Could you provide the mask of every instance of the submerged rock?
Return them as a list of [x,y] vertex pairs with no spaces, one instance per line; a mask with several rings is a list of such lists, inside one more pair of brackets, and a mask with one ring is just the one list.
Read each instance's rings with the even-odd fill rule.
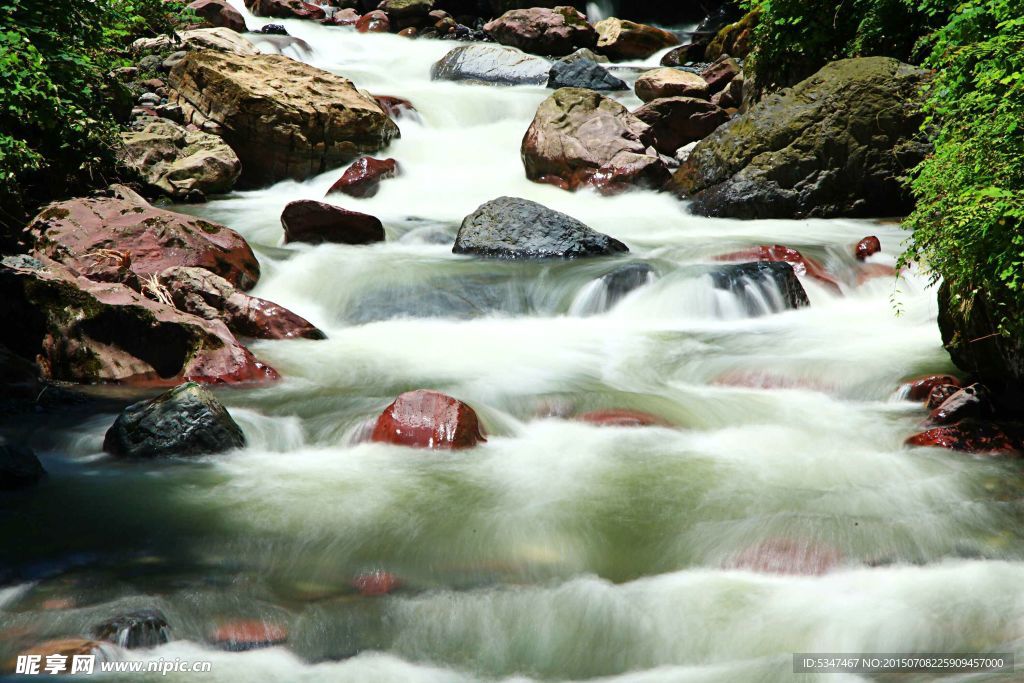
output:
[[398,176],[399,168],[395,159],[387,159],[381,160],[370,157],[361,157],[355,161],[331,187],[328,191],[328,194],[339,192],[355,197],[364,198],[372,197],[377,194],[381,181]]
[[839,565],[842,560],[842,554],[836,549],[812,541],[781,538],[764,541],[741,552],[726,565],[730,568],[751,570],[758,572],[780,574],[817,575],[825,574]]
[[57,673],[70,673],[75,656],[94,656],[98,662],[112,661],[115,651],[111,646],[95,641],[82,638],[63,638],[45,641],[19,652],[18,656],[34,657],[41,661],[40,671],[45,671],[45,667],[48,663],[46,658],[57,655],[63,659],[54,660],[53,667]]
[[210,635],[210,641],[215,645],[223,649],[234,652],[240,652],[276,646],[286,643],[288,639],[288,629],[282,625],[256,620],[238,620],[220,624]]
[[810,302],[805,291],[790,264],[785,262],[759,261],[722,267],[712,271],[710,275],[715,288],[731,292],[737,296],[749,315],[756,316],[788,309],[796,309],[809,306]]
[[598,34],[597,50],[615,60],[646,59],[661,50],[680,44],[679,39],[669,32],[650,26],[612,17],[598,22],[594,27]]
[[576,219],[528,200],[509,197],[502,197],[483,204],[463,220],[453,250],[457,254],[467,254],[495,258],[519,259],[552,258],[573,258],[608,255],[629,251],[626,246],[613,238],[595,231]]
[[792,88],[770,95],[701,141],[676,173],[673,181],[678,192],[693,199],[691,210],[702,215],[744,218],[783,218],[905,215],[913,204],[900,178],[923,158],[930,148],[919,138],[922,119],[920,90],[928,72],[882,56],[835,61]]
[[618,91],[627,90],[628,86],[625,82],[613,75],[605,68],[592,60],[583,58],[570,61],[561,61],[555,62],[550,71],[547,87],[555,89],[566,87],[583,88],[600,91]]
[[133,404],[124,409],[107,432],[103,444],[103,450],[117,457],[139,459],[213,454],[244,447],[246,441],[241,429],[214,395],[196,383],[189,382],[174,388],[155,398]]
[[554,184],[570,191],[588,184],[606,192],[615,192],[638,186],[661,188],[670,177],[667,166],[653,148],[654,136],[650,126],[631,114],[623,105],[594,91],[580,88],[561,88],[554,93],[541,104],[523,140],[521,152],[527,176],[530,180]]
[[316,244],[326,242],[357,245],[380,242],[385,240],[385,231],[380,220],[370,215],[348,210],[329,204],[312,200],[298,200],[289,203],[282,212],[281,219],[286,243],[295,242],[303,242]]
[[551,65],[548,60],[508,47],[484,44],[473,44],[455,48],[431,67],[431,79],[494,85],[542,85],[547,82]]
[[360,574],[353,579],[352,586],[362,595],[368,597],[382,596],[390,594],[401,587],[401,581],[392,573],[381,570],[375,570]]
[[471,448],[485,441],[480,423],[474,410],[465,403],[439,392],[424,390],[403,393],[388,407],[378,419],[371,436],[371,441],[420,448],[451,450]]
[[599,426],[621,427],[672,426],[663,419],[657,416],[640,411],[625,409],[603,409],[589,412],[579,415],[574,419]]
[[46,475],[46,471],[31,448],[23,445],[7,443],[0,443],[0,491],[8,491],[28,487],[38,482]]
[[777,245],[764,245],[717,256],[714,260],[723,261],[741,261],[745,260],[774,261],[789,263],[798,275],[807,275],[827,285],[835,291],[841,293],[838,283],[835,278],[828,273],[820,263],[809,257],[805,257],[800,251],[785,246]]
[[120,615],[99,624],[93,628],[93,634],[96,639],[110,642],[127,649],[146,648],[152,648],[170,641],[170,628],[163,613],[155,609],[148,609]]
[[569,55],[577,49],[595,47],[597,40],[597,32],[587,21],[585,16],[572,7],[561,6],[553,9],[537,7],[509,11],[485,25],[483,29],[499,43],[515,47],[534,54],[561,56]]

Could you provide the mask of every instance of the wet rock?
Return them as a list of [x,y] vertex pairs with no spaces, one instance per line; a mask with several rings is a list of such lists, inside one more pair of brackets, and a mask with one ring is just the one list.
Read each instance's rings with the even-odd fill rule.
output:
[[428,16],[435,6],[435,0],[383,0],[378,4],[377,9],[386,13],[389,17],[400,29],[408,25],[416,25],[409,22],[415,22]]
[[787,262],[792,266],[797,275],[806,275],[819,281],[840,293],[840,289],[837,280],[827,272],[822,265],[812,258],[806,257],[797,250],[781,245],[764,245],[717,256],[714,260],[723,261],[733,261],[750,260]]
[[148,609],[120,615],[99,624],[93,628],[93,636],[98,640],[107,641],[127,649],[152,648],[170,641],[170,628],[163,613],[155,609]]
[[722,55],[711,64],[701,71],[701,78],[706,82],[709,94],[714,94],[726,89],[724,88],[743,72],[738,63],[728,55]]
[[351,8],[346,8],[337,11],[327,19],[322,22],[337,26],[355,26],[359,20],[361,15],[355,10]]
[[208,269],[242,289],[252,288],[259,278],[259,265],[251,249],[242,237],[229,228],[206,220],[155,208],[136,195],[123,195],[127,198],[79,198],[51,204],[35,217],[26,230],[34,242],[33,254],[58,261],[76,273],[97,281],[124,282],[147,279],[172,266],[194,266]]
[[961,369],[975,376],[999,394],[1005,394],[1004,401],[1020,405],[1022,388],[1024,384],[1024,336],[1001,333],[999,327],[999,303],[991,299],[991,293],[981,290],[975,292],[955,293],[947,283],[942,283],[938,293],[939,314],[938,320],[944,346],[955,364]]
[[670,97],[686,97],[708,99],[708,84],[699,76],[690,72],[673,68],[664,67],[644,72],[636,81],[635,90],[637,96],[644,102],[649,102],[656,99]]
[[608,255],[629,251],[626,246],[613,238],[593,230],[578,220],[534,202],[519,198],[501,197],[484,204],[463,220],[453,250],[457,254],[468,254],[493,258],[522,259],[551,258],[573,258]]
[[207,23],[214,27],[223,27],[241,33],[246,31],[246,25],[244,19],[240,13],[225,0],[195,0],[187,6]]
[[610,60],[605,56],[599,54],[588,48],[580,48],[572,53],[556,61],[567,64],[581,60],[588,60],[600,64],[609,63]]
[[597,63],[588,59],[580,59],[569,62],[558,61],[551,68],[547,87],[555,89],[566,87],[577,88],[584,88],[600,91],[620,91],[628,89],[628,85]]
[[965,418],[974,418],[989,417],[995,413],[990,394],[984,385],[976,383],[961,389],[952,395],[930,413],[929,420],[935,424],[951,424]]
[[28,487],[40,481],[46,474],[45,470],[32,449],[24,445],[0,442],[0,491],[9,491]]
[[934,410],[944,403],[949,398],[962,389],[959,385],[949,384],[940,384],[933,386],[927,397],[926,406],[930,412]]
[[906,441],[906,445],[925,447],[936,447],[979,455],[988,455],[1018,458],[1024,456],[1024,443],[1021,438],[1021,431],[1019,427],[1010,427],[986,421],[964,420],[956,424],[937,427],[909,437]]
[[316,20],[323,19],[326,15],[325,11],[317,5],[299,0],[245,0],[245,5],[256,16],[275,18],[292,18]]
[[[172,36],[164,35],[153,38],[141,38],[132,43],[131,50],[137,54],[154,53],[161,53],[171,50],[176,50],[162,62],[166,70],[179,61],[189,52],[209,50],[241,56],[249,56],[258,54],[258,49],[247,39],[235,31],[221,26],[216,28],[201,28],[177,32]],[[174,58],[169,65],[167,60]]]
[[602,292],[600,310],[595,312],[601,312],[609,310],[631,292],[652,282],[655,276],[653,268],[645,263],[630,263],[619,267],[600,278]]
[[416,109],[410,101],[406,99],[392,96],[374,96],[374,99],[378,104],[387,114],[393,118],[399,118],[403,116],[409,116],[415,120],[419,120],[419,116]]
[[709,101],[724,109],[738,109],[742,106],[745,81],[742,77],[737,77],[732,80],[726,85],[724,89],[712,95]]
[[862,239],[857,245],[855,249],[855,256],[857,260],[864,261],[869,257],[881,251],[881,247],[880,240],[874,236],[870,236]]
[[370,215],[348,210],[328,204],[311,200],[298,200],[288,204],[282,212],[281,221],[285,236],[285,242],[305,242],[315,244],[325,242],[359,245],[385,241],[385,231],[380,220]]
[[729,117],[725,111],[707,100],[690,97],[669,97],[650,101],[632,114],[651,127],[654,137],[654,145],[658,152],[667,155],[675,155],[678,149],[690,143],[701,140],[727,121]]
[[793,268],[789,263],[778,261],[757,261],[718,268],[710,273],[714,287],[734,293],[738,296],[748,315],[755,316],[809,306],[810,302]]
[[647,59],[659,51],[680,44],[679,39],[669,32],[650,26],[612,17],[598,22],[594,27],[598,34],[597,51],[607,55],[614,60]]
[[587,21],[585,16],[572,7],[561,6],[553,9],[537,7],[509,11],[484,26],[484,30],[499,43],[511,46],[533,54],[563,56],[570,54],[579,48],[593,48],[597,41],[597,33]]
[[923,401],[927,399],[934,388],[941,385],[951,385],[957,388],[961,388],[961,383],[959,379],[951,375],[945,374],[939,375],[929,375],[917,378],[912,380],[905,385],[907,390],[906,396],[908,400],[917,401]]
[[346,194],[353,197],[366,198],[375,196],[379,190],[380,183],[385,179],[397,177],[399,170],[396,160],[390,158],[381,160],[370,157],[361,157],[355,161],[331,187],[328,191],[328,195],[336,192]]
[[400,580],[392,573],[381,570],[375,570],[360,574],[353,579],[352,585],[361,595],[369,597],[380,596],[391,594],[401,586]]
[[703,57],[708,60],[713,60],[725,55],[732,55],[738,58],[744,58],[749,55],[752,45],[753,32],[757,25],[760,11],[755,9],[747,14],[737,22],[723,26],[709,44]]
[[152,187],[173,198],[184,199],[190,192],[197,191],[206,195],[230,192],[241,172],[241,163],[233,150],[217,136],[202,132],[189,130],[166,119],[145,119],[134,125],[131,130],[121,134],[122,147],[118,151],[119,162],[142,178]]
[[471,448],[485,441],[479,421],[475,412],[470,406],[442,393],[425,390],[403,393],[388,407],[378,419],[371,437],[371,441],[420,448],[451,450]]
[[927,75],[925,71],[882,56],[835,61],[794,87],[768,96],[700,142],[674,176],[675,190],[692,199],[691,210],[701,215],[746,218],[784,218],[905,215],[913,204],[899,178],[925,156],[929,148],[920,137],[920,88]]
[[765,573],[807,575],[821,575],[830,571],[840,564],[843,555],[837,550],[812,541],[780,538],[768,540],[755,545],[741,552],[727,564],[727,568],[742,569]]
[[599,426],[619,427],[672,426],[662,418],[645,412],[626,409],[604,409],[589,412],[579,415],[574,419]]
[[[64,638],[42,642],[34,646],[19,652],[18,656],[36,657],[40,658],[40,672],[46,672],[47,657],[58,655],[64,658],[54,662],[54,668],[61,674],[70,673],[75,656],[95,656],[98,662],[112,661],[112,651],[99,642],[80,638]],[[97,672],[99,667],[94,667]]]
[[483,44],[474,44],[457,47],[432,66],[431,71],[432,79],[496,85],[541,85],[547,82],[551,65],[548,60],[508,47]]
[[666,53],[662,58],[660,62],[662,66],[675,67],[702,61],[706,45],[702,43],[694,43],[686,43]]
[[113,382],[167,386],[188,379],[201,382],[234,383],[277,379],[277,372],[257,360],[241,345],[222,322],[205,320],[177,310],[171,305],[150,299],[120,283],[95,282],[75,274],[57,262],[44,258],[8,257],[0,260],[0,311],[5,319],[22,321],[20,325],[0,328],[0,342],[19,356],[36,361],[42,378],[82,383]]
[[363,33],[388,33],[391,29],[391,24],[387,14],[379,10],[373,10],[361,16],[357,21],[355,25],[358,32]]
[[399,134],[397,126],[370,96],[362,93],[348,80],[281,55],[259,55],[243,59],[212,52],[191,53],[171,71],[168,82],[173,87],[189,121],[201,127],[204,121],[213,121],[222,128],[222,137],[235,151],[243,165],[242,180],[250,185],[273,182],[287,178],[301,180],[344,164],[360,154],[377,150]]
[[159,282],[177,309],[205,319],[222,321],[237,336],[259,339],[322,339],[326,336],[311,323],[291,311],[268,300],[250,296],[238,290],[222,278],[200,268],[174,267],[163,271],[159,276]]
[[280,24],[266,24],[255,32],[267,35],[276,35],[285,36],[289,35],[285,27]]
[[288,630],[282,625],[256,620],[238,620],[224,623],[218,626],[210,635],[211,642],[218,647],[233,652],[239,652],[282,645],[288,641]]
[[661,187],[670,175],[666,164],[652,148],[654,136],[650,126],[633,115],[622,105],[593,91],[580,88],[561,88],[541,104],[523,140],[521,151],[527,177],[536,182],[547,182],[572,190],[584,185],[591,185],[605,192],[618,192],[634,186]]
[[174,388],[155,398],[138,402],[124,409],[107,432],[103,444],[104,451],[120,458],[142,459],[213,454],[244,447],[246,442],[241,429],[233,420],[223,405],[207,390],[195,383],[189,382]]

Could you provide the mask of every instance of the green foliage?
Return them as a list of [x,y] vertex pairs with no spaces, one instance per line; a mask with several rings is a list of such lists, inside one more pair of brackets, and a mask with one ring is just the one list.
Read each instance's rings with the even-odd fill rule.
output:
[[771,90],[792,85],[814,73],[828,62],[847,57],[880,55],[895,57],[904,61],[913,61],[920,39],[945,23],[945,18],[956,3],[952,0],[845,0],[841,2],[821,0],[744,0],[744,7],[760,11],[759,23],[754,32],[754,50],[750,64],[761,88]]
[[945,27],[936,33],[926,64],[937,70],[927,94],[927,125],[934,131],[935,153],[912,172],[911,185],[918,205],[904,225],[914,232],[904,262],[916,259],[928,264],[934,276],[947,280],[955,296],[972,298],[978,292],[985,293],[1004,333],[1024,334],[1024,0],[973,0],[960,6]]
[[160,0],[4,0],[0,5],[0,125],[0,226],[7,226],[8,234],[22,218],[22,213],[47,200],[88,186],[111,169],[111,144],[126,103],[122,86],[108,76],[112,70],[125,64],[125,50],[134,38],[169,32],[182,11],[182,4]]

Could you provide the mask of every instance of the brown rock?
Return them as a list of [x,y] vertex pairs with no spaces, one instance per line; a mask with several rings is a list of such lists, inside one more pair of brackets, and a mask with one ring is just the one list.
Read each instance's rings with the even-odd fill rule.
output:
[[623,427],[664,426],[671,426],[668,422],[657,416],[639,411],[624,409],[604,409],[585,413],[577,416],[577,420],[600,426]]
[[950,424],[966,418],[978,418],[991,416],[995,412],[989,392],[984,385],[976,383],[961,389],[953,394],[932,411],[929,416],[929,420],[935,424]]
[[321,202],[310,200],[298,200],[288,204],[282,213],[281,220],[285,235],[285,242],[305,242],[315,244],[325,242],[359,245],[385,241],[385,232],[380,220],[373,216],[345,209]]
[[410,116],[415,119],[419,118],[417,111],[411,102],[407,99],[391,96],[374,96],[374,99],[383,110],[392,118],[399,118],[403,116]]
[[361,16],[355,25],[358,32],[363,33],[373,32],[374,33],[385,33],[390,31],[391,27],[388,15],[382,11],[378,10],[373,10]]
[[376,195],[382,180],[395,177],[399,171],[397,162],[393,159],[387,159],[381,160],[370,157],[362,157],[354,162],[343,174],[339,180],[328,190],[328,194],[339,192],[355,197],[365,198]]
[[316,5],[298,0],[245,0],[246,6],[257,16],[277,18],[295,18],[317,20],[325,18],[326,14],[322,8]]
[[656,99],[671,97],[686,97],[708,99],[708,84],[698,75],[678,69],[666,67],[662,67],[644,73],[636,80],[635,91],[637,96],[644,102],[649,102]]
[[706,100],[688,97],[670,97],[649,102],[634,112],[636,117],[651,127],[654,135],[656,149],[661,153],[673,157],[678,149],[692,142],[702,139],[728,120],[728,114],[719,107]]
[[247,28],[243,17],[238,11],[224,0],[195,0],[187,6],[207,23],[214,27],[224,27],[240,33],[245,32]]
[[232,651],[245,651],[284,644],[288,638],[288,632],[285,626],[257,620],[237,620],[220,624],[210,635],[211,642],[220,648]]
[[401,587],[401,581],[392,573],[381,570],[376,570],[360,574],[353,579],[352,585],[362,596],[373,597],[387,595],[392,593],[396,590]]
[[861,261],[865,260],[870,256],[881,251],[881,247],[880,240],[874,236],[870,236],[862,239],[857,245],[855,249],[855,257]]
[[934,410],[944,403],[946,400],[961,390],[961,386],[950,384],[940,384],[933,387],[928,395],[926,406],[929,411]]
[[940,385],[952,385],[960,389],[961,385],[960,380],[953,376],[945,375],[929,375],[917,378],[912,380],[906,384],[908,400],[919,401],[927,400],[933,388]]
[[470,406],[449,396],[435,391],[419,390],[402,394],[390,405],[378,419],[371,437],[371,441],[421,448],[452,450],[471,448],[485,441],[479,421],[475,412]]
[[356,24],[360,18],[360,14],[355,9],[349,8],[345,8],[335,12],[330,19],[330,24],[341,26],[351,26]]
[[562,6],[551,9],[540,7],[512,10],[486,24],[483,29],[499,43],[518,48],[524,51],[540,55],[566,56],[580,48],[593,48],[597,41],[597,32],[587,21],[585,16],[572,7]]
[[679,39],[669,32],[650,26],[612,17],[598,22],[594,27],[598,33],[597,50],[615,60],[646,59],[660,50],[680,44]]
[[738,63],[728,55],[723,55],[718,58],[701,72],[701,76],[708,86],[708,93],[713,94],[721,91],[733,80],[743,72]]
[[1001,425],[984,421],[965,420],[956,424],[937,427],[909,437],[905,443],[912,446],[943,448],[978,455],[986,455],[1021,458],[1024,447],[1019,429],[1008,429]]

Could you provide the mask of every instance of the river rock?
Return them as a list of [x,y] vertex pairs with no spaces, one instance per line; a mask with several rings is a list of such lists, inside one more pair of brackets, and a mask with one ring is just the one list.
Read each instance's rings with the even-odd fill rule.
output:
[[285,236],[285,242],[304,242],[316,244],[324,242],[358,245],[385,241],[385,232],[381,221],[374,216],[344,209],[330,204],[309,200],[297,200],[288,204],[282,212],[281,221]]
[[659,417],[645,412],[627,409],[603,409],[589,412],[579,415],[575,419],[579,421],[586,422],[597,426],[624,427],[670,426],[665,420]]
[[242,431],[216,397],[198,384],[190,382],[174,388],[157,397],[130,405],[121,412],[105,435],[102,450],[117,457],[139,459],[213,454],[244,447],[246,442]]
[[342,26],[353,26],[357,24],[361,16],[355,9],[349,8],[344,8],[336,11],[328,18],[320,22],[327,25]]
[[242,58],[207,51],[190,54],[171,71],[168,81],[191,122],[201,126],[204,121],[212,121],[222,129],[222,137],[235,150],[243,164],[242,180],[250,184],[264,184],[288,178],[300,180],[341,165],[363,153],[377,150],[399,135],[398,127],[371,97],[358,91],[351,81],[281,55],[260,55]]
[[0,442],[0,491],[8,491],[28,487],[40,481],[47,473],[32,449],[24,445]]
[[118,615],[93,627],[93,636],[98,640],[110,642],[126,649],[153,648],[170,641],[170,629],[166,617],[158,609],[147,609]]
[[1008,393],[1011,401],[1018,400],[1024,384],[1024,337],[1007,335],[1000,332],[997,323],[998,318],[992,311],[997,309],[988,293],[983,290],[955,297],[948,284],[942,283],[938,293],[939,313],[938,320],[944,346],[955,364],[961,369],[976,376],[998,394]]
[[35,217],[25,230],[35,243],[33,253],[58,261],[77,273],[98,281],[125,282],[127,278],[147,279],[172,266],[194,266],[208,269],[242,289],[250,289],[259,279],[259,265],[251,249],[242,237],[229,228],[213,222],[153,207],[136,195],[127,199],[112,198],[79,198],[51,204]]
[[702,215],[747,218],[782,218],[905,215],[913,205],[900,178],[926,155],[929,147],[918,138],[921,122],[920,89],[927,72],[882,56],[835,61],[794,87],[768,96],[700,142],[676,173],[674,183],[680,194],[692,197],[691,210]]
[[363,33],[388,33],[391,29],[391,23],[389,17],[385,12],[378,10],[373,10],[361,16],[356,22],[355,26],[358,32]]
[[875,254],[881,251],[880,239],[875,236],[864,237],[855,247],[855,256],[857,260],[862,261]]
[[204,195],[225,193],[230,191],[241,172],[241,163],[233,150],[219,137],[211,134],[187,129],[167,119],[147,117],[136,122],[132,129],[121,134],[122,147],[118,151],[118,159],[120,163],[140,176],[152,187],[176,199],[182,199],[196,190]]
[[742,551],[726,565],[730,568],[743,569],[759,572],[779,574],[814,575],[824,574],[835,568],[842,560],[842,555],[838,550],[818,543],[802,539],[793,539],[780,538],[766,540]]
[[214,27],[223,27],[241,33],[247,30],[244,19],[240,13],[225,0],[195,0],[187,6],[207,23]]
[[793,268],[789,263],[778,261],[757,261],[718,268],[710,273],[713,286],[717,289],[729,291],[737,296],[748,315],[755,316],[806,307],[810,305],[808,297]]
[[580,48],[572,53],[556,61],[563,63],[570,63],[581,60],[587,60],[601,64],[606,64],[611,61],[605,56],[599,54],[588,48]]
[[381,570],[374,570],[357,575],[352,582],[352,586],[358,591],[360,595],[367,597],[374,597],[388,595],[392,593],[402,586],[401,581],[392,573]]
[[258,339],[322,339],[326,336],[311,323],[291,311],[268,300],[250,296],[232,286],[229,282],[205,269],[190,267],[172,267],[159,274],[159,282],[177,309],[207,320],[220,320],[236,335]]
[[988,455],[1019,458],[1024,454],[1024,441],[1022,441],[1020,428],[1007,427],[988,421],[964,420],[956,424],[936,427],[914,435],[905,440],[907,445],[925,447],[938,447],[978,455]]
[[[64,658],[55,661],[54,668],[59,674],[70,673],[75,656],[95,656],[95,661],[104,662],[113,659],[113,652],[106,646],[97,641],[80,638],[62,638],[42,642],[34,646],[19,652],[18,657],[34,657],[39,658],[41,672],[46,671],[47,658],[54,655],[58,655]],[[97,672],[99,668],[94,666]]]
[[724,109],[730,109],[737,110],[743,105],[743,93],[745,85],[745,80],[741,77],[737,77],[728,82],[725,88],[713,94],[710,99],[711,102]]
[[382,0],[376,8],[385,13],[393,25],[400,29],[410,26],[421,26],[434,8],[436,0]]
[[743,72],[737,62],[728,55],[722,55],[711,64],[701,71],[700,77],[704,80],[707,85],[709,94],[715,94],[725,89],[727,85]]
[[702,139],[729,120],[729,116],[724,110],[705,99],[690,97],[669,97],[650,101],[632,114],[651,127],[654,137],[654,147],[662,154],[674,156],[678,149],[688,144]]
[[756,9],[744,15],[739,21],[723,26],[709,43],[704,54],[704,60],[714,60],[724,55],[731,55],[741,59],[747,57],[751,50],[753,42],[753,32],[759,20],[760,9]]
[[675,67],[702,61],[706,45],[699,42],[685,43],[669,51],[661,58],[660,63],[662,66]]
[[668,97],[688,97],[704,99],[708,98],[708,84],[700,76],[684,70],[666,67],[656,69],[644,72],[636,81],[635,90],[637,97],[645,102]]
[[541,55],[566,56],[580,48],[593,48],[597,41],[597,32],[587,21],[585,16],[572,7],[560,6],[553,9],[538,7],[510,11],[485,25],[483,29],[499,43],[518,48],[526,52]]
[[949,398],[961,390],[961,386],[950,384],[940,384],[933,387],[929,393],[926,402],[926,406],[929,411],[934,410],[943,404]]
[[549,79],[547,87],[555,89],[566,87],[577,88],[584,88],[599,91],[620,91],[628,89],[628,85],[599,64],[588,59],[579,59],[571,61],[556,61],[549,72]]
[[256,16],[275,18],[294,18],[316,20],[324,19],[326,15],[325,10],[317,5],[297,0],[245,0],[245,5]]
[[419,115],[413,104],[408,100],[403,98],[392,96],[374,96],[374,99],[378,104],[387,114],[393,118],[399,118],[404,116],[408,116],[415,120],[419,120]]
[[542,85],[547,82],[551,65],[548,60],[508,47],[484,44],[473,44],[455,48],[431,67],[431,76],[433,80],[459,81],[480,84],[503,85]]
[[276,371],[256,360],[248,350],[241,346],[222,322],[205,320],[180,311],[169,304],[150,299],[120,283],[96,282],[75,274],[62,265],[44,257],[37,259],[21,256],[0,259],[0,293],[5,319],[22,321],[19,325],[0,328],[0,343],[18,355],[35,361],[43,378],[78,383],[113,382],[164,386],[188,380],[223,383],[266,381],[278,378]]
[[379,190],[380,181],[398,176],[398,165],[395,159],[386,159],[382,160],[369,157],[362,157],[355,161],[331,187],[328,191],[328,195],[337,192],[360,198],[367,198],[375,196]]
[[288,631],[285,626],[258,620],[237,620],[220,624],[210,635],[211,642],[222,649],[234,652],[240,652],[282,645],[288,641]]
[[471,448],[485,441],[477,415],[471,407],[456,399],[436,391],[420,390],[401,394],[378,418],[371,437],[371,441],[420,448],[451,450]]
[[563,88],[556,91],[540,105],[534,119],[523,140],[521,151],[527,176],[530,180],[555,184],[572,191],[585,184],[610,192],[619,191],[634,186],[662,187],[669,176],[668,168],[653,148],[654,136],[650,126],[631,114],[623,105],[594,91],[580,88]]
[[775,244],[777,245],[763,245],[716,256],[714,260],[723,261],[746,261],[751,260],[781,262],[790,263],[797,275],[806,275],[813,278],[826,285],[838,293],[842,293],[837,280],[825,270],[823,266],[813,258],[807,257],[795,249]]
[[976,383],[960,389],[931,411],[928,419],[935,424],[951,424],[966,418],[980,418],[992,416],[995,412],[990,393],[984,385]]
[[172,49],[186,52],[208,50],[243,56],[257,55],[259,51],[250,41],[236,31],[223,27],[201,28],[177,32],[171,36],[165,35],[152,38],[141,38],[132,43],[131,50],[138,54],[165,52]]
[[669,32],[650,26],[612,17],[598,22],[594,27],[598,34],[597,50],[615,60],[646,59],[663,49],[680,44],[679,39]]
[[463,220],[453,249],[453,253],[505,259],[573,258],[609,255],[628,251],[627,247],[616,239],[595,231],[576,219],[528,200],[509,197],[501,197],[484,204]]
[[946,385],[951,385],[961,389],[961,383],[959,379],[951,375],[946,374],[929,375],[911,380],[904,386],[906,390],[906,396],[908,400],[921,401],[928,399],[932,390],[937,386]]

